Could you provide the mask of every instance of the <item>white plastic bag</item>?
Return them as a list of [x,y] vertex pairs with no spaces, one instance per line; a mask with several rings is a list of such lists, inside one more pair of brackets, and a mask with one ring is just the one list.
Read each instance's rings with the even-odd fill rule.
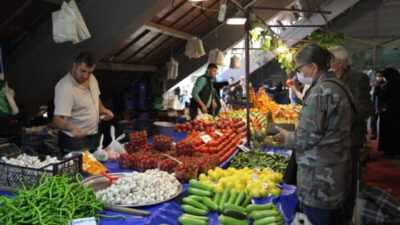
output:
[[93,156],[97,159],[95,160],[102,161],[106,161],[108,160],[108,156],[107,152],[103,149],[103,145],[102,145],[104,137],[103,133],[100,138],[100,140],[99,145],[97,149],[93,154]]
[[123,139],[125,136],[124,132],[123,134],[122,134],[117,138],[115,138],[115,127],[113,126],[112,125],[110,129],[110,133],[112,140],[112,141],[108,147],[106,148],[108,149],[110,148],[115,150],[117,153],[122,154],[126,153],[126,151],[122,144],[119,141]]
[[218,49],[214,49],[209,52],[208,64],[209,63],[213,63],[220,66],[224,65],[225,61],[225,56],[223,52]]
[[53,38],[56,43],[61,43],[70,41],[74,42],[74,43],[79,41],[77,30],[77,22],[76,24],[77,19],[73,8],[69,6],[69,4],[68,3],[64,1],[61,7],[61,9],[57,11],[52,13],[53,33]]
[[78,37],[78,41],[76,42],[73,41],[73,44],[75,44],[85,40],[91,37],[90,33],[82,16],[75,1],[76,0],[70,0],[69,5],[74,11],[76,18],[76,28]]
[[5,84],[5,96],[8,102],[12,112],[12,115],[15,115],[19,113],[19,110],[14,99],[15,95],[15,91],[8,86],[7,81]]
[[230,68],[233,69],[239,69],[241,66],[241,59],[237,56],[235,55],[231,57],[230,62]]
[[171,57],[170,63],[169,61],[167,64],[167,78],[168,80],[172,79],[176,79],[178,75],[178,69],[179,63],[175,59]]
[[202,40],[199,39],[195,37],[192,37],[192,38],[188,40],[185,49],[185,55],[190,58],[199,58],[204,55],[205,55],[205,53]]
[[295,217],[292,223],[290,224],[293,225],[312,225],[312,224],[308,219],[306,215],[302,213],[296,212]]

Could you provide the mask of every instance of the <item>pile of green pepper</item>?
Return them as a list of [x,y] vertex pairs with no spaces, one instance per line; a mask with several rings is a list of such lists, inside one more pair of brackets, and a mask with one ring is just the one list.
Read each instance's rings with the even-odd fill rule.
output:
[[272,154],[266,153],[261,150],[255,150],[257,149],[251,151],[238,153],[235,157],[233,157],[230,163],[230,167],[236,168],[237,169],[241,169],[245,167],[248,167],[252,169],[258,168],[262,169],[263,168],[269,168],[276,172],[280,172],[280,173],[284,174],[288,165],[289,158],[279,154]]
[[0,197],[0,217],[3,225],[18,225],[22,224],[43,225],[58,225],[67,224],[74,219],[90,217],[108,217],[97,213],[102,210],[105,203],[97,198],[94,192],[90,189],[83,187],[81,183],[82,179],[81,175],[77,175],[72,181],[71,177],[57,176],[50,177],[44,176],[41,178],[39,184],[35,187],[30,188],[24,185],[19,189],[17,189],[14,197],[10,198],[3,196]]

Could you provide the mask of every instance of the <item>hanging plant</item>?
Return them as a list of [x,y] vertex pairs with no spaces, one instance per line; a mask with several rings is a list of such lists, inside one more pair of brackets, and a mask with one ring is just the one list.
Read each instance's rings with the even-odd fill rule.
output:
[[[338,34],[318,30],[314,32],[307,36],[307,39],[310,40],[315,41],[314,44],[316,44],[322,47],[327,48],[334,46],[343,44],[345,40],[345,36],[344,33],[336,33]],[[309,45],[311,43],[300,43],[302,44],[297,44],[296,47],[301,47]]]

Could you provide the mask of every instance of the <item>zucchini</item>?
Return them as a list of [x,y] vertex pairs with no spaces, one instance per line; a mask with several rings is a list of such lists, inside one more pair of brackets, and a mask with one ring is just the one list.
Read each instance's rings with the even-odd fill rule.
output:
[[222,195],[220,200],[219,205],[220,210],[222,210],[224,205],[229,199],[229,192],[231,192],[227,189],[225,189]]
[[206,210],[209,208],[205,205],[204,205],[201,203],[192,198],[186,197],[182,199],[183,203],[185,203],[197,208],[205,210]]
[[232,204],[239,206],[245,198],[246,197],[246,193],[243,191],[239,193],[234,203]]
[[188,189],[187,187],[187,192],[190,194],[204,197],[205,196],[207,197],[212,196],[212,192],[196,188],[190,187]]
[[198,216],[190,214],[183,214],[182,216],[195,218],[196,219],[207,221],[211,220],[210,219],[209,217],[202,216]]
[[199,209],[192,206],[191,205],[183,204],[181,207],[183,211],[189,214],[197,215],[200,216],[204,216],[208,214],[209,212],[209,210]]
[[217,211],[218,209],[218,205],[211,200],[211,199],[207,197],[203,197],[202,201],[206,207],[207,207],[213,211]]
[[202,198],[202,196],[194,195],[188,195],[190,196],[186,196],[193,199],[199,202],[202,201],[203,196]]
[[247,207],[251,201],[252,197],[250,196],[246,196],[246,197],[242,205],[242,207]]
[[222,215],[221,214],[218,218],[218,219],[222,224],[237,225],[249,225],[249,221],[247,219],[241,220],[240,220],[230,217]]
[[254,221],[253,225],[262,225],[274,223],[279,223],[283,222],[283,221],[282,217],[267,217],[257,220]]
[[231,204],[235,204],[234,203],[238,195],[238,193],[236,191],[232,190],[230,194],[230,195],[229,199],[227,203]]
[[208,225],[208,222],[206,221],[197,219],[184,216],[182,216],[178,218],[179,223],[183,225]]
[[218,192],[214,195],[213,202],[218,205],[219,205],[220,200],[222,195],[222,192]]
[[222,213],[225,216],[231,217],[237,219],[241,220],[243,219],[247,219],[247,215],[244,213],[240,212],[236,210],[230,209],[224,209]]
[[246,207],[246,212],[248,213],[252,213],[250,212],[254,211],[269,210],[275,208],[273,203],[269,203],[261,205],[257,204],[253,204],[249,205]]
[[226,209],[230,209],[238,211],[244,213],[246,213],[246,209],[242,207],[227,203],[225,203],[222,209],[224,210]]
[[252,218],[254,220],[262,219],[262,218],[274,216],[279,216],[280,214],[281,213],[277,210],[263,210],[261,211],[253,211],[249,214],[250,218]]
[[203,184],[199,181],[194,179],[190,179],[189,182],[189,183],[192,187],[197,188],[203,190],[212,192],[213,191],[211,187],[207,187],[209,186]]

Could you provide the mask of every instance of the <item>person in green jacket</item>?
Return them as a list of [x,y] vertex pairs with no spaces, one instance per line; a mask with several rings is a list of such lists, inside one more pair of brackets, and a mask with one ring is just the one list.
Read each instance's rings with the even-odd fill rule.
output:
[[346,210],[345,210],[348,221],[352,218],[353,210],[355,203],[357,188],[356,184],[358,167],[359,153],[363,148],[367,140],[367,119],[374,114],[374,107],[372,101],[371,101],[369,77],[365,74],[357,71],[351,70],[348,66],[348,54],[345,48],[341,46],[334,46],[327,49],[335,56],[331,63],[331,69],[334,70],[335,76],[346,84],[351,91],[354,98],[354,104],[357,111],[357,116],[355,120],[352,124],[351,139],[351,146],[350,150],[352,163],[352,186],[346,205],[345,203]]
[[218,96],[214,87],[213,88],[213,83],[216,77],[218,70],[217,64],[210,63],[207,68],[206,73],[198,78],[195,83],[192,92],[192,97],[190,105],[190,113],[191,119],[195,119],[198,113],[198,109],[200,109],[202,113],[207,113],[213,115],[216,108],[217,104],[214,97]]

